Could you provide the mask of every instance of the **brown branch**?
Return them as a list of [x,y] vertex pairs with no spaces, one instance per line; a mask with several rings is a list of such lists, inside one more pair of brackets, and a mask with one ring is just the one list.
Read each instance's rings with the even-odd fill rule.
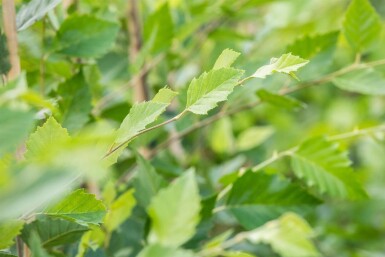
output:
[[[128,9],[128,30],[130,38],[129,55],[130,63],[133,64],[135,63],[142,47],[142,38],[140,18],[138,6],[138,0],[129,0]],[[134,76],[134,82],[133,80],[134,90],[134,98],[136,102],[141,102],[149,99],[149,95],[148,90],[146,84],[147,73],[144,73],[139,76]]]
[[4,31],[6,36],[8,49],[9,49],[9,53],[11,68],[6,77],[10,80],[16,78],[20,73],[20,62],[18,52],[17,30],[16,25],[16,17],[14,0],[3,0],[3,7],[2,5],[3,17]]

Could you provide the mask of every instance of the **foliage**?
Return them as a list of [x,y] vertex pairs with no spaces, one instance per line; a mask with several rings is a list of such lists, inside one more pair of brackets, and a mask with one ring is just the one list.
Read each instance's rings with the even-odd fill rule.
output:
[[[77,1],[33,0],[16,2],[16,21],[3,21],[0,36],[0,70],[2,81],[0,90],[0,256],[153,257],[250,257],[257,256],[308,257],[325,256],[360,257],[383,256],[385,231],[383,196],[385,165],[381,158],[384,154],[385,62],[383,23],[385,4],[377,0],[275,1],[271,0],[221,1],[182,1],[178,0],[138,1]],[[22,71],[14,80],[7,76],[11,63],[6,26],[17,24],[18,50]]]

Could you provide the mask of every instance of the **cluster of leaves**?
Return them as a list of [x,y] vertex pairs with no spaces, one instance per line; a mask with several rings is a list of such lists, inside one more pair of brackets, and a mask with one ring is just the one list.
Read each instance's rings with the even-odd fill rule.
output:
[[[19,7],[16,19],[23,74],[0,88],[0,256],[27,256],[40,257],[67,256],[212,257],[216,256],[237,257],[263,256],[304,257],[327,255],[352,256],[380,256],[384,249],[380,239],[385,235],[384,218],[376,216],[384,183],[378,178],[385,167],[380,158],[385,149],[381,139],[385,128],[379,121],[383,118],[385,84],[381,44],[383,24],[379,13],[369,0],[352,0],[345,11],[346,1],[291,1],[287,3],[259,0],[237,1],[143,1],[138,11],[143,20],[143,41],[136,59],[129,58],[128,46],[136,35],[127,33],[127,1],[75,1],[69,6],[56,0],[33,0]],[[126,82],[135,83],[137,76],[145,77],[152,96],[149,101],[137,102]],[[5,75],[9,70],[8,53],[5,36],[0,36],[0,72]],[[300,18],[291,11],[313,13],[312,17]],[[282,15],[282,21],[272,23],[269,16]],[[373,127],[340,134],[356,126]],[[255,20],[255,13],[262,13],[264,18]],[[351,161],[348,152],[349,148],[354,149]],[[252,33],[243,29],[249,23]],[[333,138],[324,134],[341,133]],[[361,136],[365,139],[347,141]],[[276,153],[277,148],[289,149]],[[334,28],[325,32],[322,27]]]

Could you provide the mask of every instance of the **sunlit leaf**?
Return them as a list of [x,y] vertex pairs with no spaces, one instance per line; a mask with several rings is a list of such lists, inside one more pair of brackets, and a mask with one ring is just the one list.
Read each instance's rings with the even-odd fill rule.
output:
[[156,245],[151,245],[146,247],[139,253],[138,257],[192,257],[196,256],[193,252],[186,250],[168,247],[165,247],[160,245],[154,244]]
[[222,68],[230,68],[231,66],[239,56],[241,54],[230,49],[225,49],[218,58],[215,63],[213,68],[214,70]]
[[220,69],[212,70],[208,72],[203,73],[198,79],[194,78],[190,84],[188,88],[187,95],[187,99],[186,110],[196,114],[207,114],[208,111],[216,107],[218,103],[226,100],[229,94],[233,91],[234,87],[238,85],[238,81],[244,71],[231,68],[222,68]]
[[20,220],[7,220],[9,221],[4,221],[0,223],[0,232],[1,230],[0,237],[0,249],[4,249],[9,247],[13,245],[15,242],[14,243],[14,238],[18,235],[23,227],[24,223],[24,221]]
[[45,214],[53,216],[67,219],[78,222],[80,224],[85,224],[89,223],[96,224],[101,223],[106,213],[106,209],[101,200],[96,200],[95,195],[85,192],[84,189],[80,189],[73,192],[65,198],[55,205],[51,207],[44,211]]
[[286,54],[283,54],[281,57],[277,58],[272,58],[270,62],[270,64],[263,66],[256,71],[252,76],[252,77],[261,78],[267,78],[265,77],[271,75],[274,73],[284,73],[290,75],[292,75],[302,67],[306,65],[309,61],[301,58],[290,53]]

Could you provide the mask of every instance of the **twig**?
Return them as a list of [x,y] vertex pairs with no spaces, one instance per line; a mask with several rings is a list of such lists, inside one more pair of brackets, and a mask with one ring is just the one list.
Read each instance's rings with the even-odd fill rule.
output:
[[19,76],[20,72],[20,62],[18,52],[17,30],[16,25],[16,20],[15,7],[14,0],[3,0],[2,4],[3,18],[4,31],[6,36],[8,49],[9,49],[9,53],[11,68],[7,76],[9,80],[11,80]]
[[[129,57],[131,63],[135,63],[142,47],[142,37],[140,19],[138,5],[137,7],[138,1],[136,0],[129,0],[128,13],[128,31],[130,36]],[[134,76],[135,79],[133,83],[134,87],[134,96],[136,102],[140,102],[148,100],[149,96],[148,89],[146,85],[146,79],[147,73],[144,73],[139,76]]]
[[[153,156],[160,150],[168,146],[172,142],[176,140],[180,140],[182,138],[198,129],[209,125],[224,117],[233,115],[245,110],[253,108],[258,105],[262,103],[259,99],[255,102],[249,103],[227,111],[223,112],[219,112],[209,117],[198,122],[186,129],[170,137],[165,141],[160,144],[155,148],[151,154]],[[286,95],[303,89],[311,86],[320,85],[331,81],[337,77],[353,71],[373,67],[383,65],[385,65],[385,59],[375,61],[366,63],[357,64],[355,63],[346,67],[331,73],[319,79],[311,81],[306,81],[301,83],[297,85],[297,87],[288,88],[279,93],[281,95]]]

